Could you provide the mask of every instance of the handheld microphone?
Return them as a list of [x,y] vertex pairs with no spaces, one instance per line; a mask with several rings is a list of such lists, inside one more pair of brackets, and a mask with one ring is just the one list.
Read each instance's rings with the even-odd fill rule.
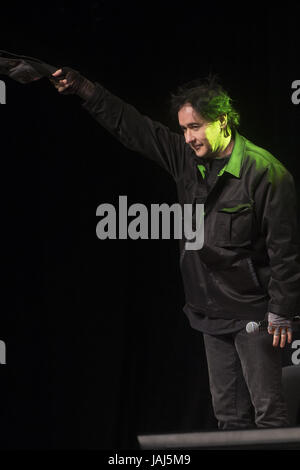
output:
[[[263,321],[256,322],[252,321],[248,323],[247,322],[246,329],[247,333],[250,334],[257,334],[261,331],[267,330],[268,326],[268,321],[266,320],[261,320]],[[300,323],[300,316],[296,316],[292,318],[291,317],[292,324],[292,328],[299,325]]]

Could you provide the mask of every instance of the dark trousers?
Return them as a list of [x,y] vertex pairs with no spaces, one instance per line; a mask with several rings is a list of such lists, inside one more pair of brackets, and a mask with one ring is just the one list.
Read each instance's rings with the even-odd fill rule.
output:
[[283,397],[282,386],[281,350],[272,346],[273,336],[262,330],[258,335],[248,334],[244,329],[235,333],[220,335],[212,335],[204,334],[204,341],[207,359],[211,394],[214,412],[218,422],[219,429],[225,430],[230,429],[262,428],[281,427],[289,425],[286,405]]

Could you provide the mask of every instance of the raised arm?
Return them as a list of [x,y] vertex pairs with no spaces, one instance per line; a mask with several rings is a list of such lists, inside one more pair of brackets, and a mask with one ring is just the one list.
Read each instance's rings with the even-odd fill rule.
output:
[[95,118],[97,122],[107,130],[126,147],[143,155],[155,161],[172,175],[176,182],[181,176],[184,168],[186,152],[188,148],[186,144],[183,136],[171,131],[165,126],[158,122],[152,120],[148,117],[143,115],[135,108],[112,94],[98,83],[93,83],[86,78],[82,76],[79,72],[69,68],[64,68],[56,71],[53,75],[56,79],[53,82],[60,93],[65,94],[77,94],[83,101],[83,107]]

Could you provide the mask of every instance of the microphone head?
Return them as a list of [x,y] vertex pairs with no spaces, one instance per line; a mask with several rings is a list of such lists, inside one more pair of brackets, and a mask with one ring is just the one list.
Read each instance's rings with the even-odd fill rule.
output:
[[256,322],[252,321],[252,322],[247,323],[246,328],[247,333],[252,334],[257,334],[259,331],[259,324]]

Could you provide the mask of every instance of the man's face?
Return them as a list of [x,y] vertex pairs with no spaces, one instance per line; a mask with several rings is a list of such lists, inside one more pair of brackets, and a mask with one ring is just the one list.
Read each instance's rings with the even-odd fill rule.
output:
[[179,125],[183,131],[186,142],[194,151],[198,157],[205,157],[211,154],[217,154],[222,149],[221,122],[218,120],[214,122],[208,122],[198,114],[190,104],[186,104],[179,110],[178,115]]

